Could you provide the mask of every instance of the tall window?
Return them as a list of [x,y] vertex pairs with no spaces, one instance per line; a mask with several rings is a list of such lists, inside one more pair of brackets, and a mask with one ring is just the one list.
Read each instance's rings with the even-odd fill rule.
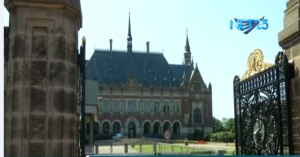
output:
[[103,101],[102,105],[103,103],[102,111],[105,112],[110,112],[110,106],[111,108],[110,103],[110,101],[108,100],[103,100]]
[[194,90],[196,91],[200,91],[201,89],[201,84],[199,83],[194,83]]
[[113,102],[114,108],[114,112],[120,112],[121,108],[121,106],[120,101],[115,101]]
[[155,101],[154,104],[154,112],[156,113],[160,113],[160,102],[159,101]]
[[143,101],[138,101],[138,111],[142,112],[144,110],[143,107]]
[[180,112],[180,102],[178,101],[174,101],[173,104],[173,113],[175,114],[179,114]]
[[101,113],[102,110],[102,100],[100,99],[98,99],[98,108]]
[[195,108],[194,111],[193,115],[194,113],[194,123],[197,124],[201,124],[201,110],[199,108]]
[[150,113],[151,111],[151,106],[149,105],[151,105],[150,102],[151,101],[144,101],[144,112],[146,113]]
[[123,100],[122,103],[122,111],[125,112],[126,112],[126,100]]
[[137,111],[137,105],[136,101],[128,101],[128,112],[129,112],[133,113]]
[[170,112],[169,103],[170,102],[164,102],[164,104],[163,109],[164,113],[169,113]]

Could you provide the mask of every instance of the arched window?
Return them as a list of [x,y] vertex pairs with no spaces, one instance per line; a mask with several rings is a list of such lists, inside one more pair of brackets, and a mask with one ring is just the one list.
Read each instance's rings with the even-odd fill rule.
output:
[[105,135],[109,135],[110,129],[110,124],[108,122],[104,122],[102,128],[103,126],[103,134]]
[[201,124],[201,110],[199,108],[195,108],[193,113],[194,115],[194,124]]

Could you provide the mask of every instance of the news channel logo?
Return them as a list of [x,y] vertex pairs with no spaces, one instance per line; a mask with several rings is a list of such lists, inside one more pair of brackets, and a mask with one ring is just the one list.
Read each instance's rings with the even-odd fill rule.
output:
[[236,27],[236,29],[241,31],[246,35],[256,28],[256,30],[267,30],[269,26],[268,21],[266,18],[265,20],[263,16],[261,19],[238,19],[234,18],[234,20],[231,20],[230,18],[230,30],[233,30],[233,27]]

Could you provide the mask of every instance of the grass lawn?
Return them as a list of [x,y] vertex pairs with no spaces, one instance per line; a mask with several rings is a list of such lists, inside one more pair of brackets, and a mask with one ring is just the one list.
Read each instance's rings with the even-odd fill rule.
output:
[[[190,147],[184,147],[184,144],[180,143],[175,143],[174,145],[170,144],[165,144],[167,145],[161,144],[157,145],[157,152],[166,153],[172,153],[170,152],[179,153],[187,153],[196,152],[200,154],[207,154],[207,155],[212,153],[214,154],[216,148],[224,150],[226,150],[225,156],[226,155],[232,155],[235,150],[234,144],[229,144],[227,147],[227,145],[223,143],[219,143],[209,142],[209,143],[201,145],[195,144],[190,144]],[[153,145],[149,144],[147,145],[142,145],[142,153],[152,153],[154,152],[153,147]],[[133,149],[139,152],[140,152],[140,145],[136,145],[135,148],[130,147],[128,148]]]

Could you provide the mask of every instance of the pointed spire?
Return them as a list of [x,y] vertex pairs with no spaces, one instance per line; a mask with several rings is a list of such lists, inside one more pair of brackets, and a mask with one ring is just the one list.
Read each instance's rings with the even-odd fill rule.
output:
[[128,29],[127,44],[127,52],[130,54],[132,54],[132,38],[131,31],[130,16],[130,10],[129,13],[129,22]]
[[189,65],[190,67],[191,63],[191,55],[189,42],[188,37],[188,31],[186,28],[186,40],[185,51],[184,56],[185,60],[184,58],[185,62],[185,65]]
[[129,12],[129,20],[128,33],[128,38],[131,38],[131,30],[130,17],[130,10]]
[[190,49],[188,37],[188,30],[186,28],[186,42],[185,51],[188,53],[190,53]]

